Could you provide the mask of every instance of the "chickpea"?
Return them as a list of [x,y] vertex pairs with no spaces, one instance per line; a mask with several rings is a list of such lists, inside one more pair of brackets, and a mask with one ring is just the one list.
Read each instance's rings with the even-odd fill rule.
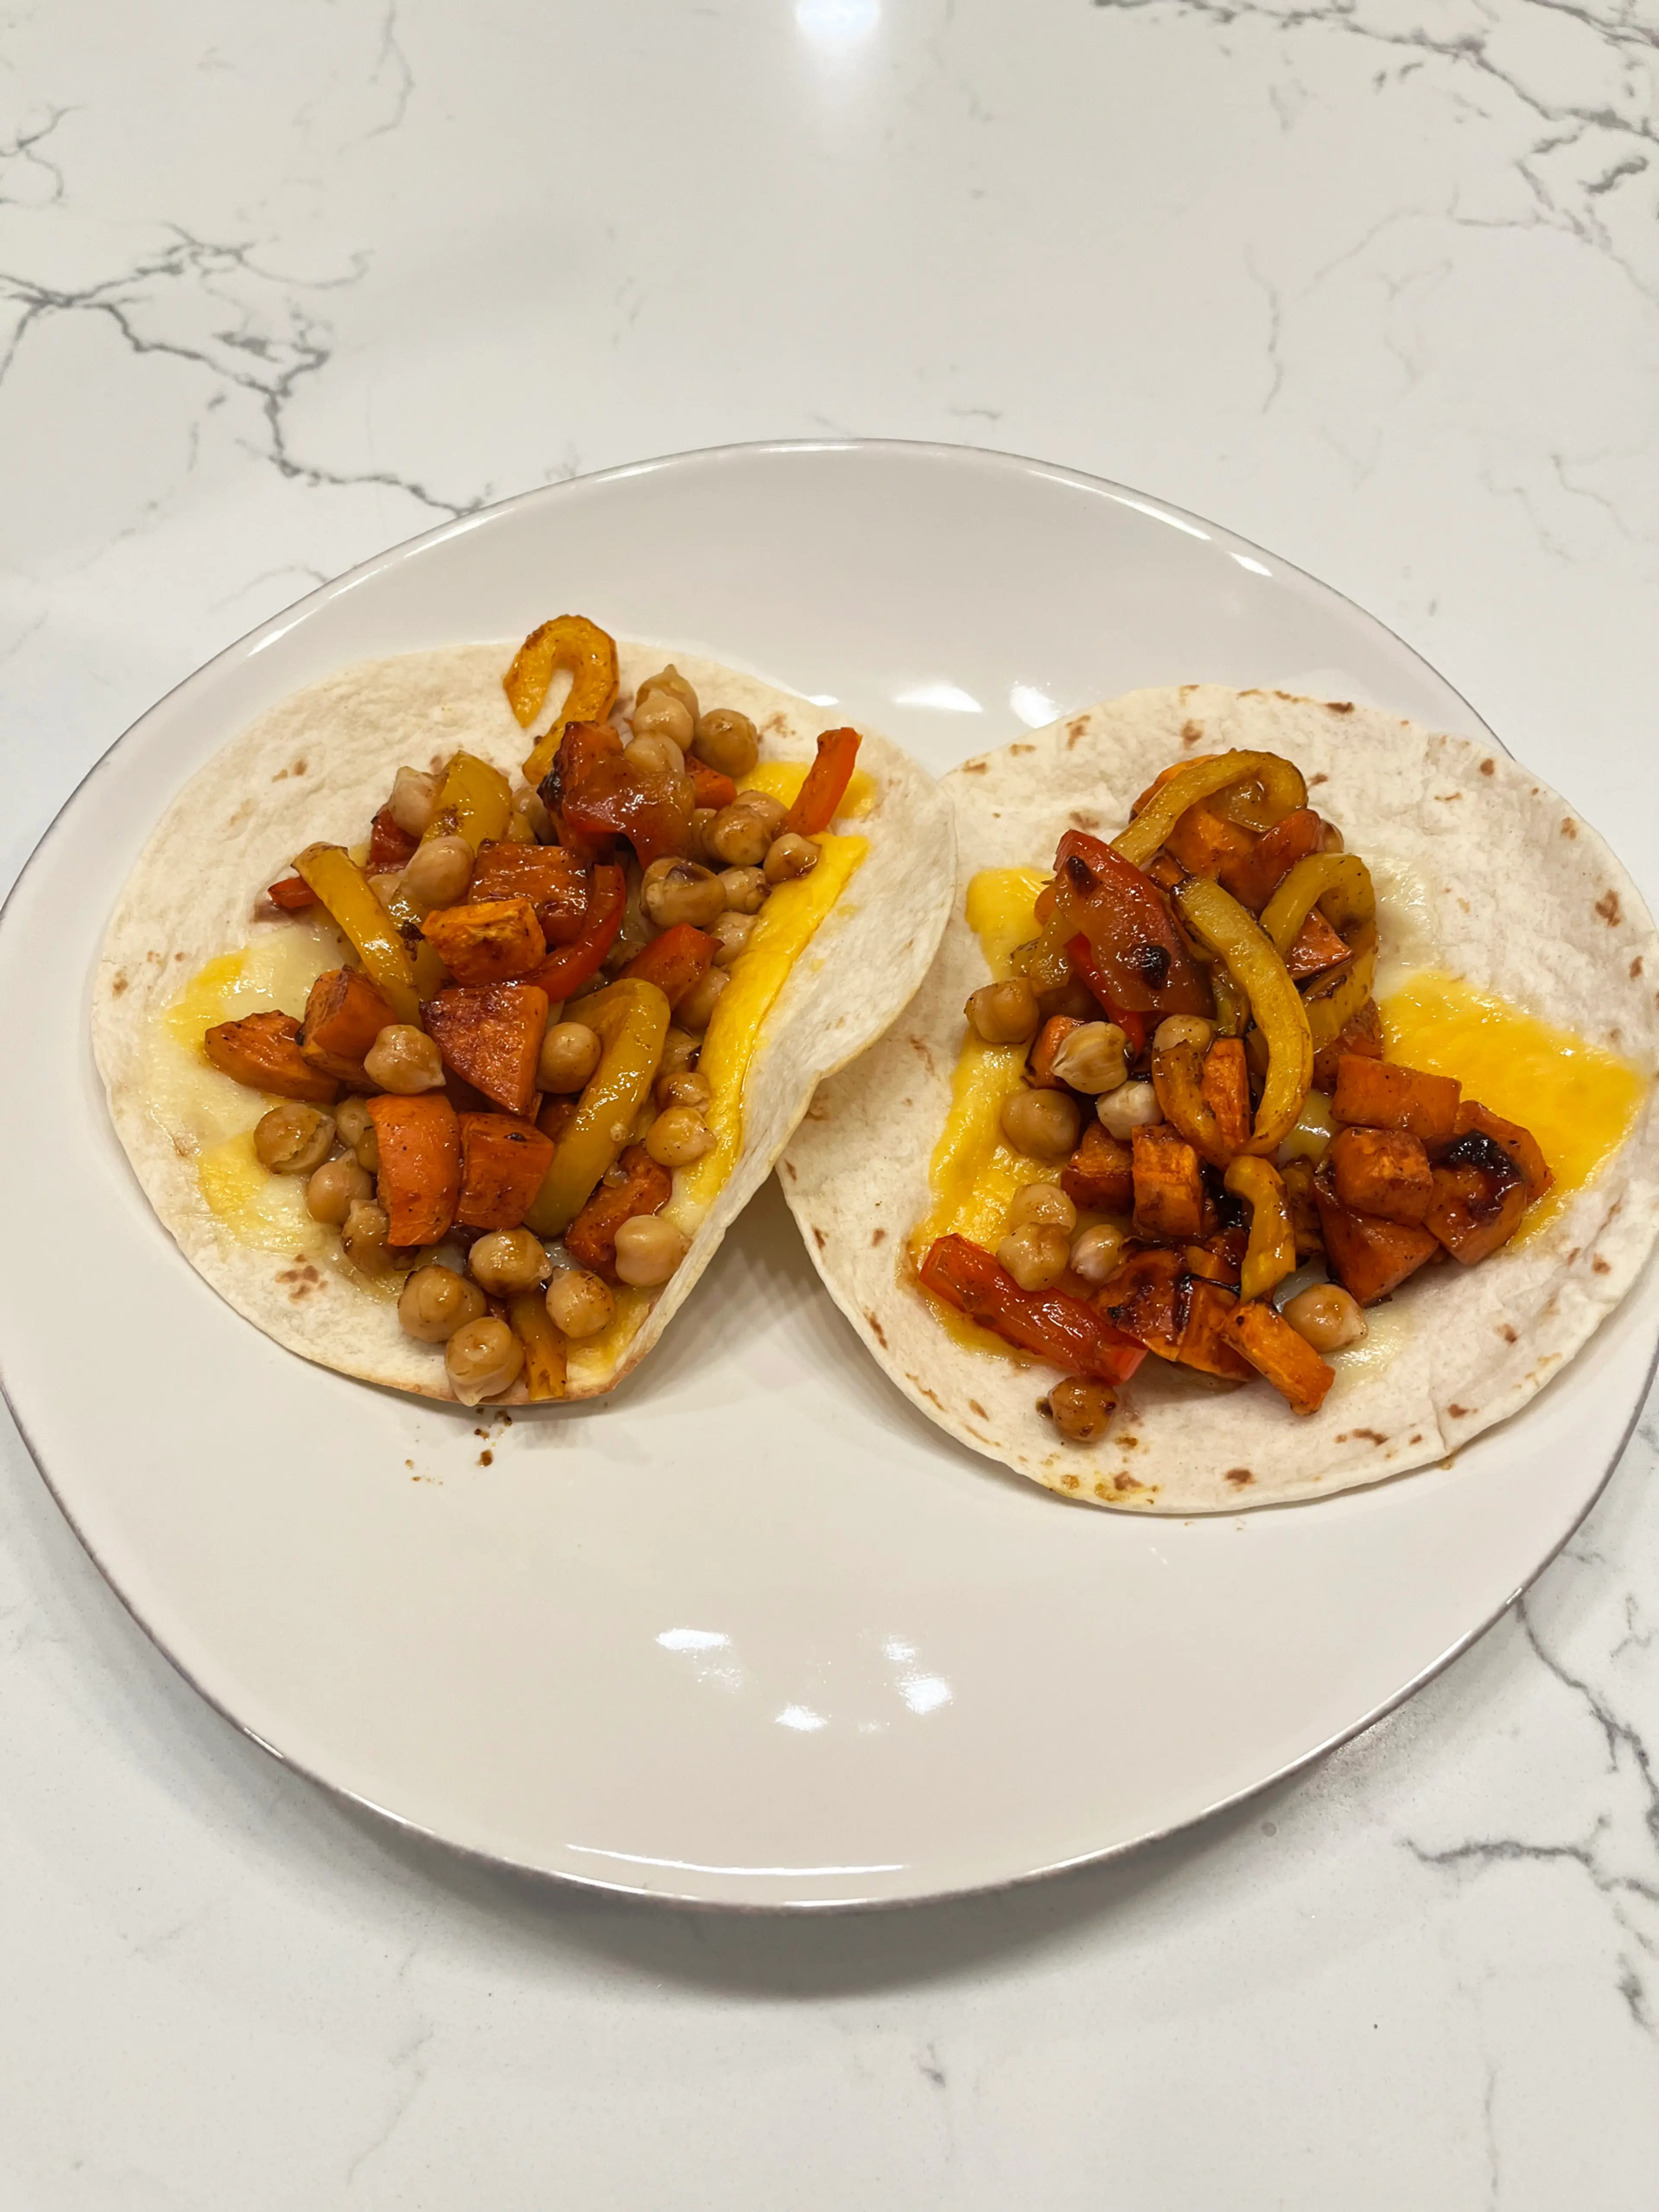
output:
[[411,1024],[391,1023],[380,1030],[363,1062],[366,1073],[382,1090],[403,1096],[416,1095],[443,1085],[446,1078],[438,1047],[426,1033]]
[[525,821],[537,842],[544,843],[553,842],[553,826],[550,816],[538,791],[525,785],[513,793],[512,811]]
[[360,1165],[372,1173],[377,1171],[380,1164],[377,1133],[362,1097],[350,1097],[341,1102],[335,1112],[337,1138],[350,1149]]
[[1194,1045],[1201,1052],[1207,1049],[1213,1033],[1213,1024],[1202,1018],[1193,1016],[1170,1016],[1160,1022],[1153,1036],[1153,1047],[1155,1051],[1167,1051],[1182,1045]]
[[684,754],[690,745],[696,724],[683,701],[665,689],[657,688],[635,702],[632,720],[635,743],[672,744],[676,753],[675,773],[683,772]]
[[551,1263],[540,1239],[526,1228],[495,1230],[477,1238],[471,1249],[468,1266],[477,1283],[489,1294],[505,1298],[538,1287],[548,1279]]
[[398,1317],[404,1331],[422,1342],[446,1342],[459,1327],[483,1318],[487,1310],[484,1296],[479,1286],[446,1265],[430,1263],[414,1271],[408,1279],[398,1301]]
[[253,1132],[254,1150],[262,1164],[273,1173],[309,1175],[326,1159],[336,1139],[335,1118],[312,1105],[289,1102],[265,1113]]
[[475,863],[472,848],[465,838],[459,836],[446,836],[428,840],[420,845],[403,868],[402,886],[411,899],[429,909],[461,902],[470,884]]
[[537,1075],[538,1087],[544,1091],[568,1094],[582,1091],[598,1068],[604,1048],[595,1031],[578,1021],[558,1023],[547,1030],[540,1050]]
[[998,1246],[996,1257],[1023,1291],[1038,1291],[1049,1287],[1064,1272],[1069,1261],[1069,1242],[1062,1229],[1043,1223],[1030,1223],[1005,1237]]
[[1091,1377],[1069,1376],[1053,1389],[1045,1407],[1060,1434],[1068,1441],[1085,1444],[1095,1442],[1104,1433],[1117,1398],[1111,1386]]
[[1076,1207],[1062,1188],[1055,1183],[1038,1181],[1026,1183],[1016,1194],[1009,1208],[1006,1227],[1011,1231],[1032,1224],[1056,1227],[1069,1237],[1076,1224]]
[[700,1034],[707,1029],[720,996],[730,981],[730,970],[724,967],[714,965],[710,967],[688,994],[679,1000],[675,1009],[678,1022],[687,1029]]
[[695,1071],[688,1070],[661,1075],[656,1084],[655,1095],[659,1109],[663,1111],[678,1107],[689,1108],[700,1112],[712,1102],[712,1086],[706,1077]]
[[758,736],[751,719],[736,709],[715,708],[698,717],[692,748],[696,756],[718,772],[736,779],[753,770],[758,757]]
[[1044,1022],[1059,1014],[1084,1023],[1098,1018],[1099,1005],[1086,986],[1073,976],[1052,988],[1038,990],[1036,994],[1041,1018]]
[[720,878],[699,862],[665,857],[652,862],[642,878],[641,901],[647,916],[661,930],[685,922],[701,929],[708,927],[725,909],[725,892]]
[[425,832],[434,808],[438,787],[437,776],[404,766],[397,770],[387,807],[395,823],[407,836],[419,839]]
[[1319,850],[1322,854],[1341,853],[1345,848],[1344,835],[1333,823],[1326,822],[1322,824]]
[[636,735],[624,748],[623,758],[643,775],[684,775],[684,755],[671,738],[655,734]]
[[1124,1030],[1116,1024],[1097,1020],[1085,1023],[1066,1036],[1053,1060],[1054,1075],[1071,1087],[1091,1095],[1111,1092],[1126,1082],[1127,1042]]
[[550,1321],[566,1337],[575,1339],[587,1338],[608,1326],[615,1314],[615,1298],[608,1285],[597,1276],[580,1268],[568,1267],[556,1273],[549,1285],[545,1302]]
[[1346,1290],[1334,1284],[1314,1285],[1296,1295],[1280,1309],[1283,1317],[1315,1351],[1326,1354],[1361,1342],[1368,1333],[1368,1322],[1356,1299]]
[[1134,1128],[1155,1125],[1164,1119],[1153,1085],[1148,1080],[1128,1082],[1097,1098],[1096,1109],[1099,1121],[1111,1136],[1124,1143],[1130,1141]]
[[1035,1035],[1041,1018],[1036,1000],[1028,982],[1021,976],[1006,981],[982,986],[971,994],[964,1006],[965,1018],[981,1040],[994,1046],[1026,1042]]
[[738,800],[719,811],[705,834],[705,844],[718,860],[732,868],[759,869],[773,841],[775,830],[756,809]]
[[616,1234],[616,1269],[620,1281],[635,1286],[654,1287],[667,1281],[684,1259],[690,1241],[671,1224],[654,1215],[633,1217],[621,1224]]
[[373,1200],[362,1200],[351,1203],[341,1229],[341,1243],[347,1257],[363,1274],[374,1276],[386,1273],[392,1263],[388,1248],[389,1218],[384,1209]]
[[1281,1142],[1275,1161],[1282,1167],[1293,1159],[1304,1158],[1318,1163],[1324,1159],[1335,1132],[1330,1099],[1320,1091],[1309,1091],[1297,1121]]
[[707,862],[717,859],[707,843],[707,834],[716,816],[717,810],[707,805],[692,809],[689,824],[690,858]]
[[445,1363],[447,1377],[458,1400],[470,1407],[506,1390],[516,1381],[523,1367],[524,1353],[520,1341],[504,1321],[487,1316],[461,1325],[447,1340]]
[[1083,1231],[1073,1243],[1070,1265],[1073,1272],[1092,1285],[1105,1282],[1121,1263],[1124,1231],[1110,1224],[1100,1223]]
[[701,1113],[693,1108],[676,1105],[660,1113],[651,1124],[643,1142],[648,1156],[659,1164],[672,1170],[690,1165],[714,1148],[717,1139],[708,1129]]
[[770,887],[762,869],[757,866],[734,866],[726,867],[720,873],[720,880],[725,890],[728,911],[744,915],[757,915],[769,894]]
[[1037,1158],[1061,1159],[1069,1156],[1079,1142],[1080,1118],[1077,1103],[1066,1094],[1054,1090],[1020,1088],[1006,1098],[1000,1115],[1002,1135],[1015,1150]]
[[694,688],[672,663],[662,670],[645,678],[638,687],[635,696],[635,708],[653,693],[663,691],[682,702],[695,725],[700,714],[699,702]]
[[813,841],[793,833],[787,833],[775,840],[768,850],[763,866],[768,882],[775,884],[803,877],[816,867],[821,856],[819,848]]
[[783,832],[789,810],[776,798],[761,790],[755,789],[740,793],[734,803],[738,807],[755,816],[765,823],[769,841]]
[[700,1048],[701,1039],[684,1028],[671,1024],[666,1032],[658,1069],[659,1079],[691,1071]]
[[307,1183],[306,1206],[313,1218],[330,1226],[342,1227],[353,1205],[373,1196],[374,1179],[349,1152],[337,1158],[325,1162],[313,1171]]
[[390,912],[392,903],[402,894],[404,888],[403,878],[397,870],[376,872],[368,878],[369,887],[383,908]]
[[708,933],[716,942],[715,961],[723,967],[729,967],[744,949],[756,927],[755,916],[727,911],[715,920]]

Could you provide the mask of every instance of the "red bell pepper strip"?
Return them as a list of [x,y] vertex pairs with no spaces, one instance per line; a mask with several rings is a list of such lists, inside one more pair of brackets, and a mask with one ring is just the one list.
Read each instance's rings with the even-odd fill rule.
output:
[[850,727],[842,727],[822,732],[817,741],[817,754],[786,820],[785,831],[805,836],[816,836],[830,828],[852,777],[860,742],[860,732]]
[[1115,1384],[1128,1381],[1146,1358],[1146,1349],[1114,1326],[1083,1300],[1058,1291],[1024,1292],[990,1253],[957,1235],[936,1239],[922,1263],[919,1274],[926,1289],[1012,1345],[1073,1374],[1084,1375]]
[[650,981],[661,989],[672,1008],[699,981],[712,963],[716,948],[715,940],[690,924],[672,925],[646,945],[622,971],[626,978]]
[[1128,1045],[1131,1061],[1139,1059],[1145,1048],[1147,1025],[1144,1014],[1128,1009],[1115,1001],[1087,938],[1080,933],[1066,942],[1066,951],[1074,970],[1098,1001],[1109,1019],[1122,1029]]
[[549,771],[539,787],[539,794],[553,817],[559,844],[583,860],[591,860],[610,844],[608,836],[589,841],[565,819],[565,804],[599,761],[619,757],[623,746],[620,733],[609,723],[573,722],[565,728]]
[[599,972],[621,928],[627,906],[626,876],[623,867],[601,865],[594,866],[587,909],[580,933],[573,941],[553,952],[534,971],[519,980],[544,990],[550,1000],[563,1000]]
[[562,832],[599,849],[611,838],[623,837],[630,842],[642,868],[660,858],[682,856],[689,850],[690,808],[687,779],[667,772],[639,769],[629,759],[618,757],[598,759],[577,781],[566,785],[560,816]]
[[270,902],[283,911],[293,913],[302,911],[317,903],[316,895],[302,877],[295,875],[269,885],[266,895]]
[[733,780],[712,768],[694,755],[687,758],[686,769],[692,781],[694,806],[697,808],[710,807],[719,810],[732,803],[737,797],[737,787]]
[[1110,997],[1121,1006],[1139,1012],[1206,1014],[1212,1011],[1212,994],[1176,924],[1168,904],[1152,881],[1100,838],[1073,830],[1061,837],[1056,854],[1055,899],[1044,927],[1042,946],[1062,945],[1079,932],[1087,936]]

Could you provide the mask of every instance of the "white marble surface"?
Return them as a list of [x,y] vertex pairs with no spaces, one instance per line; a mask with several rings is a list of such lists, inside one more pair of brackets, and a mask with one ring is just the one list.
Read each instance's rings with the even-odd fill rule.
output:
[[[179,0],[167,9],[20,0],[0,20],[0,674],[8,876],[87,766],[155,696],[313,581],[444,515],[578,470],[730,439],[848,431],[984,442],[1098,470],[1216,516],[1344,587],[1405,633],[1659,885],[1650,708],[1659,491],[1659,5],[1646,0],[751,0],[473,1]],[[320,2205],[453,2207],[1072,2207],[1645,2209],[1659,2161],[1659,1449],[1651,1414],[1596,1514],[1514,1615],[1402,1713],[1295,1785],[1133,1862],[1014,1895],[855,1921],[715,1920],[544,1893],[408,1845],[295,1783],[201,1706],[133,1630],[81,1555],[9,1431],[0,1459],[0,2199],[20,2212],[311,2212]]]

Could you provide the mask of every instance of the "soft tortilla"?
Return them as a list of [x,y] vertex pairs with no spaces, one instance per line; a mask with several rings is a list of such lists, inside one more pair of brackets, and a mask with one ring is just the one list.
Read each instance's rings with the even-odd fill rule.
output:
[[[399,1328],[395,1305],[341,1273],[321,1232],[303,1251],[273,1253],[234,1242],[201,1196],[192,1132],[168,1127],[146,1097],[146,1051],[153,1019],[208,959],[293,925],[252,919],[254,898],[308,842],[360,836],[401,763],[426,766],[464,746],[513,774],[527,749],[501,686],[513,643],[457,646],[355,665],[283,702],[232,741],[179,793],[119,897],[94,986],[93,1042],[119,1137],[155,1210],[194,1267],[229,1303],[283,1346],[342,1372],[428,1397],[451,1398],[440,1348],[416,1343]],[[871,811],[846,827],[868,839],[869,852],[802,955],[768,1016],[744,1089],[744,1147],[679,1268],[613,1358],[573,1349],[571,1396],[609,1391],[650,1349],[708,1265],[727,1228],[766,1176],[822,1079],[865,1048],[893,1019],[928,969],[948,913],[955,875],[951,809],[936,785],[893,744],[866,732],[859,761],[877,787]],[[793,695],[692,654],[672,655],[706,703],[740,708],[762,730],[763,759],[811,759],[824,714]],[[623,706],[636,684],[670,657],[662,648],[619,645]],[[252,1127],[266,1102],[247,1092],[245,1127]]]
[[1376,1332],[1399,1343],[1388,1364],[1348,1364],[1316,1416],[1299,1418],[1265,1384],[1236,1391],[1149,1358],[1126,1390],[1106,1438],[1088,1449],[1063,1444],[1037,1408],[1053,1370],[958,1344],[908,1276],[907,1237],[929,1207],[928,1163],[946,1116],[966,996],[986,978],[980,947],[963,917],[963,892],[980,868],[1043,863],[1068,825],[1116,834],[1136,794],[1182,751],[1253,748],[1288,755],[1317,787],[1312,799],[1374,868],[1382,897],[1382,954],[1446,969],[1617,1053],[1651,1077],[1659,1054],[1659,942],[1636,889],[1600,836],[1508,756],[1359,707],[1200,685],[1137,691],[963,765],[944,781],[957,806],[959,876],[952,917],[927,982],[888,1037],[823,1088],[781,1164],[782,1183],[826,1285],[876,1358],[925,1414],[970,1447],[1050,1487],[1094,1503],[1185,1516],[1328,1495],[1432,1462],[1517,1409],[1571,1357],[1629,1288],[1654,1240],[1659,1187],[1659,1116],[1650,1091],[1620,1152],[1540,1234],[1469,1270],[1446,1263],[1406,1285]]

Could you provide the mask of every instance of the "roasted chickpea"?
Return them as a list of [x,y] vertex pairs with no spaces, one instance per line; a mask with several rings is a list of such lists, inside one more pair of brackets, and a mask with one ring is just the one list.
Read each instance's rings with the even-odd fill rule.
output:
[[690,814],[689,826],[690,857],[707,863],[719,860],[707,843],[707,834],[716,816],[717,810],[708,806],[695,807]]
[[1148,1080],[1128,1082],[1097,1098],[1096,1109],[1099,1121],[1109,1134],[1122,1142],[1129,1142],[1135,1128],[1154,1125],[1164,1119],[1153,1085]]
[[599,1038],[593,1030],[580,1022],[569,1021],[550,1026],[544,1037],[538,1065],[538,1087],[544,1091],[566,1094],[582,1091],[597,1069],[604,1050]]
[[1338,1351],[1362,1341],[1368,1333],[1368,1322],[1359,1304],[1347,1291],[1334,1284],[1315,1285],[1299,1292],[1280,1309],[1283,1317],[1311,1347],[1322,1354]]
[[307,1182],[306,1198],[307,1209],[313,1218],[330,1226],[342,1227],[354,1203],[371,1198],[374,1188],[373,1178],[349,1152],[335,1159],[326,1161],[313,1171]]
[[1098,1018],[1099,1006],[1092,994],[1080,980],[1072,976],[1054,988],[1038,991],[1036,994],[1041,1018],[1045,1022],[1057,1014],[1085,1023]]
[[1072,1200],[1058,1184],[1044,1182],[1028,1182],[1017,1193],[1009,1208],[1006,1226],[1012,1231],[1032,1224],[1058,1228],[1069,1237],[1076,1224],[1077,1212]]
[[1069,1261],[1069,1242],[1063,1230],[1042,1223],[1029,1223],[1002,1238],[995,1255],[1022,1290],[1037,1291],[1049,1287],[1064,1272]]
[[471,1274],[486,1292],[502,1298],[538,1287],[548,1277],[552,1264],[539,1238],[526,1228],[495,1230],[478,1237],[471,1248],[468,1262]]
[[700,1048],[701,1038],[682,1027],[671,1024],[666,1032],[658,1069],[659,1079],[690,1071]]
[[553,824],[547,808],[537,790],[525,785],[514,792],[512,801],[513,811],[523,819],[538,842],[552,842]]
[[507,1390],[519,1377],[525,1358],[520,1341],[504,1321],[488,1316],[463,1324],[449,1337],[446,1349],[446,1373],[458,1399],[469,1407]]
[[[625,747],[623,757],[642,775],[684,775],[684,754],[671,738],[660,734],[637,734]],[[677,702],[665,701],[665,704],[678,705]]]
[[677,1107],[689,1108],[700,1112],[708,1105],[713,1097],[712,1086],[707,1078],[693,1069],[660,1075],[654,1089],[657,1105],[663,1111]]
[[689,1240],[671,1224],[656,1216],[642,1214],[622,1223],[616,1234],[616,1269],[620,1281],[635,1286],[654,1287],[666,1281],[676,1270],[688,1249]]
[[1124,1239],[1123,1231],[1109,1224],[1101,1222],[1083,1231],[1073,1243],[1070,1264],[1073,1272],[1091,1285],[1103,1283],[1120,1266]]
[[337,1138],[349,1148],[360,1164],[371,1173],[379,1170],[378,1137],[363,1098],[352,1096],[341,1102],[336,1109],[335,1116]]
[[711,925],[708,933],[714,939],[717,949],[714,957],[720,966],[728,967],[744,949],[756,927],[756,918],[752,915],[732,913],[728,910]]
[[1097,1441],[1105,1431],[1116,1402],[1116,1394],[1109,1385],[1089,1376],[1067,1376],[1053,1389],[1045,1407],[1059,1433],[1068,1441],[1086,1444]]
[[716,1140],[700,1112],[692,1107],[676,1105],[660,1113],[653,1121],[643,1141],[647,1155],[659,1164],[672,1170],[690,1165],[714,1147]]
[[677,1022],[699,1036],[707,1029],[720,996],[730,981],[730,971],[726,968],[713,964],[675,1007]]
[[725,891],[719,877],[698,862],[665,857],[652,862],[642,878],[641,901],[646,915],[659,930],[685,923],[704,929],[725,910]]
[[720,880],[725,890],[728,911],[751,916],[758,912],[771,889],[762,869],[756,866],[728,866],[720,872]]
[[1093,1096],[1113,1091],[1126,1082],[1127,1072],[1127,1041],[1124,1030],[1116,1024],[1095,1019],[1068,1033],[1054,1057],[1053,1073],[1070,1087]]
[[684,702],[665,689],[657,688],[635,702],[632,722],[635,743],[672,744],[676,753],[675,773],[683,772],[684,754],[690,745],[696,725]]
[[341,1244],[349,1261],[367,1276],[384,1273],[392,1264],[388,1249],[389,1219],[384,1209],[373,1200],[362,1200],[351,1203],[341,1229]]
[[1021,976],[1006,981],[985,985],[971,994],[964,1006],[965,1017],[977,1036],[986,1043],[999,1046],[1028,1042],[1036,1033],[1041,1018],[1036,999],[1027,981]]
[[1322,825],[1321,839],[1318,849],[1322,854],[1341,853],[1345,848],[1344,835],[1333,823],[1326,822]]
[[1213,1034],[1213,1024],[1203,1018],[1194,1016],[1170,1016],[1159,1022],[1152,1040],[1154,1051],[1167,1051],[1181,1045],[1194,1045],[1201,1052],[1207,1049]]
[[662,670],[643,679],[636,692],[636,708],[650,694],[661,690],[678,699],[685,708],[694,725],[701,714],[696,692],[687,678],[684,677],[674,665],[670,664]]
[[459,1328],[483,1317],[487,1309],[483,1290],[450,1267],[435,1262],[416,1269],[409,1277],[398,1300],[398,1319],[405,1333],[422,1342],[446,1342]]
[[1333,1139],[1335,1127],[1329,1097],[1319,1091],[1309,1091],[1297,1121],[1281,1142],[1275,1159],[1281,1167],[1294,1159],[1305,1158],[1318,1163],[1323,1160]]
[[727,868],[758,869],[773,842],[774,830],[757,810],[739,800],[720,810],[704,834],[706,848]]
[[437,776],[405,766],[398,769],[387,807],[394,823],[407,836],[419,839],[425,832],[434,808],[438,786]]
[[790,832],[776,838],[768,849],[763,868],[769,884],[775,884],[801,878],[816,867],[821,856],[819,847],[811,840]]
[[291,1101],[270,1110],[259,1121],[253,1132],[254,1150],[262,1164],[273,1173],[309,1175],[326,1159],[336,1139],[335,1118],[313,1105]]
[[736,709],[714,708],[699,716],[691,750],[713,769],[735,779],[753,770],[758,757],[758,736],[751,719]]
[[1080,1127],[1079,1108],[1067,1094],[1054,1090],[1020,1088],[1006,1098],[1000,1115],[1002,1134],[1015,1150],[1037,1158],[1066,1158],[1077,1147]]
[[404,867],[401,882],[409,896],[424,908],[435,908],[461,902],[471,881],[475,863],[472,848],[465,838],[455,835],[432,838],[422,843]]
[[597,1276],[579,1267],[566,1267],[556,1273],[547,1288],[545,1304],[553,1325],[568,1338],[584,1339],[607,1327],[615,1315],[615,1298],[608,1285]]
[[383,1090],[399,1095],[416,1095],[443,1085],[446,1076],[437,1045],[426,1033],[411,1024],[390,1023],[379,1032],[363,1062],[366,1073]]
[[783,832],[789,811],[781,800],[762,790],[753,789],[740,793],[734,803],[741,809],[754,815],[766,824],[769,841]]

